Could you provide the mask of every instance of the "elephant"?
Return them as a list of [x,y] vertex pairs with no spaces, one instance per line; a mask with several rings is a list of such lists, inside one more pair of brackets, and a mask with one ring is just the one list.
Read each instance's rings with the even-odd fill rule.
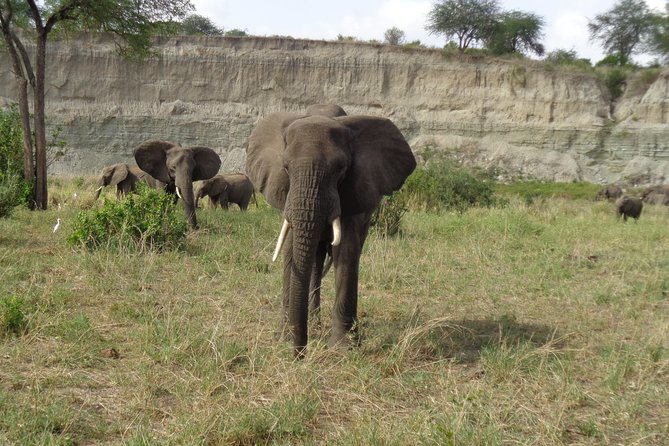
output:
[[151,187],[157,189],[164,187],[164,183],[162,183],[137,166],[130,166],[124,163],[118,163],[113,165],[104,167],[98,182],[98,187],[95,192],[95,199],[98,199],[103,188],[109,185],[116,186],[116,197],[120,198],[135,190],[138,181],[142,181],[146,183]]
[[329,346],[347,345],[356,335],[359,263],[362,250],[370,225],[370,219],[382,196],[397,191],[416,167],[416,161],[411,149],[398,128],[389,119],[369,116],[329,116],[279,112],[261,119],[250,134],[247,146],[246,172],[271,206],[283,210],[283,223],[274,253],[273,260],[284,250],[281,331],[292,338],[295,356],[302,359],[306,352],[309,316],[318,313],[320,306],[320,287],[326,255],[330,253],[335,272],[335,299]]
[[179,197],[183,200],[185,213],[190,225],[194,229],[198,228],[195,210],[195,205],[193,189],[193,181],[206,180],[217,174],[220,168],[221,162],[220,158],[215,151],[207,147],[198,146],[194,147],[183,147],[173,142],[160,140],[149,140],[140,144],[134,151],[134,157],[140,168],[159,180],[167,184],[167,188],[173,187]]
[[669,191],[665,192],[657,190],[651,192],[644,197],[643,201],[650,204],[660,205],[664,205],[669,206]]
[[210,206],[215,208],[218,204],[224,209],[228,209],[229,203],[236,203],[242,211],[246,210],[251,199],[254,195],[254,186],[248,177],[242,173],[235,173],[231,174],[219,174],[210,179],[201,182],[195,193],[196,207],[198,207],[199,200],[208,195],[210,199]]
[[[669,196],[669,185],[654,185],[648,187],[644,190],[642,194],[642,198],[644,202],[649,202],[649,197],[652,195],[663,194]],[[655,197],[654,200],[658,200]]]
[[641,214],[643,206],[643,202],[640,198],[634,197],[623,196],[616,201],[615,205],[618,219],[621,215],[626,222],[628,217],[634,218],[637,222]]
[[306,114],[311,116],[312,115],[320,115],[334,118],[335,117],[346,116],[347,114],[341,106],[333,104],[313,104],[306,109]]
[[614,200],[620,198],[623,194],[623,189],[619,186],[615,184],[609,184],[598,191],[595,198],[597,200]]

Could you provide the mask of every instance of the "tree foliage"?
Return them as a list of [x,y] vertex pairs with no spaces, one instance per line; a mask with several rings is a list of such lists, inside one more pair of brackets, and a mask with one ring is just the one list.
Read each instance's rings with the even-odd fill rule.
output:
[[406,40],[406,36],[404,32],[400,29],[396,27],[391,27],[385,31],[384,36],[384,42],[388,44],[396,46],[404,44]]
[[489,39],[497,24],[497,18],[499,11],[498,0],[439,0],[433,7],[429,14],[426,28],[430,33],[443,35],[449,40],[456,39],[461,53],[473,44]]
[[224,32],[222,28],[218,28],[208,17],[196,14],[190,14],[180,24],[181,31],[183,34],[190,35],[217,36],[223,35]]
[[650,53],[657,55],[666,62],[669,62],[669,3],[667,3],[664,14],[653,14],[653,25],[650,31],[647,48]]
[[591,40],[600,42],[607,55],[616,55],[621,65],[627,64],[634,53],[642,49],[644,42],[648,38],[655,19],[644,0],[620,0],[607,12],[597,15],[588,25]]
[[535,14],[521,11],[510,11],[501,13],[498,17],[498,21],[493,32],[486,43],[486,47],[491,50],[494,54],[502,54],[515,53],[524,54],[533,53],[539,56],[543,55],[545,50],[544,46],[540,41],[543,36],[542,30],[545,23],[543,18]]

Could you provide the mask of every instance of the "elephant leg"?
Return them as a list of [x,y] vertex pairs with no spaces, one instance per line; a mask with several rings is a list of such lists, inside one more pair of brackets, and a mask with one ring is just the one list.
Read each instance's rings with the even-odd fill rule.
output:
[[357,320],[358,284],[360,257],[369,227],[371,213],[356,214],[350,217],[342,218],[342,236],[340,245],[333,248],[333,263],[335,270],[335,283],[336,295],[332,318],[332,329],[329,341],[330,347],[340,344],[345,345],[349,343],[348,335],[352,335],[353,339],[357,342],[356,324]]
[[213,209],[217,207],[218,203],[218,201],[217,197],[209,195],[209,208]]
[[292,247],[293,232],[288,230],[282,250],[283,252],[283,276],[282,299],[282,304],[280,322],[278,334],[279,339],[287,341],[292,341],[292,336],[289,327],[289,313],[290,287],[292,266],[293,262]]
[[315,264],[313,268],[310,281],[309,304],[309,313],[310,317],[316,324],[320,325],[321,284],[322,280],[324,264],[327,251],[327,242],[322,241],[319,245],[316,253]]

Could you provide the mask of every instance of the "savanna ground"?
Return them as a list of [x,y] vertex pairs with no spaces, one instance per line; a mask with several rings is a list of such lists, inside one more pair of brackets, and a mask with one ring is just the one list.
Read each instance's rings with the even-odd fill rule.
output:
[[[115,444],[138,445],[224,444],[433,445],[669,445],[669,208],[647,206],[638,223],[616,221],[611,203],[559,198],[522,199],[511,196],[507,207],[469,210],[461,214],[409,212],[404,218],[402,236],[386,239],[371,233],[362,260],[360,285],[361,345],[350,352],[325,348],[333,290],[332,274],[324,280],[322,327],[311,326],[308,358],[294,362],[291,345],[275,340],[280,304],[281,266],[270,261],[281,219],[279,212],[262,205],[247,212],[199,210],[200,230],[189,234],[185,250],[138,254],[73,249],[64,242],[78,211],[92,206],[93,180],[77,188],[72,182],[52,180],[51,194],[62,203],[61,209],[38,212],[19,210],[0,222],[0,296],[3,300],[4,331],[0,335],[0,444]],[[20,320],[24,329],[12,331],[9,322]],[[58,216],[63,222],[55,235],[51,230]]]

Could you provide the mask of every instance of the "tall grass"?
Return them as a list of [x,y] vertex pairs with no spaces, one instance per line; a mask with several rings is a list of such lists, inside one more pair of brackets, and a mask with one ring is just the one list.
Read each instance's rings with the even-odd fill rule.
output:
[[[408,211],[400,237],[386,238],[370,233],[360,267],[360,347],[346,352],[325,348],[334,293],[332,273],[324,279],[322,326],[311,326],[309,352],[304,361],[294,361],[290,344],[276,340],[281,294],[282,263],[269,261],[281,220],[280,213],[263,204],[247,212],[198,209],[201,230],[187,234],[184,249],[139,253],[101,249],[88,252],[70,248],[65,241],[82,206],[92,206],[89,180],[76,187],[71,181],[49,186],[62,205],[44,212],[16,211],[10,218],[0,220],[0,298],[21,310],[23,330],[0,332],[0,444],[395,444],[499,445],[620,444],[663,445],[669,443],[669,330],[669,210],[648,205],[637,224],[617,221],[610,203],[549,197],[529,203],[510,194],[507,207],[475,207],[461,213]],[[52,232],[56,218],[62,218],[61,230]]]

